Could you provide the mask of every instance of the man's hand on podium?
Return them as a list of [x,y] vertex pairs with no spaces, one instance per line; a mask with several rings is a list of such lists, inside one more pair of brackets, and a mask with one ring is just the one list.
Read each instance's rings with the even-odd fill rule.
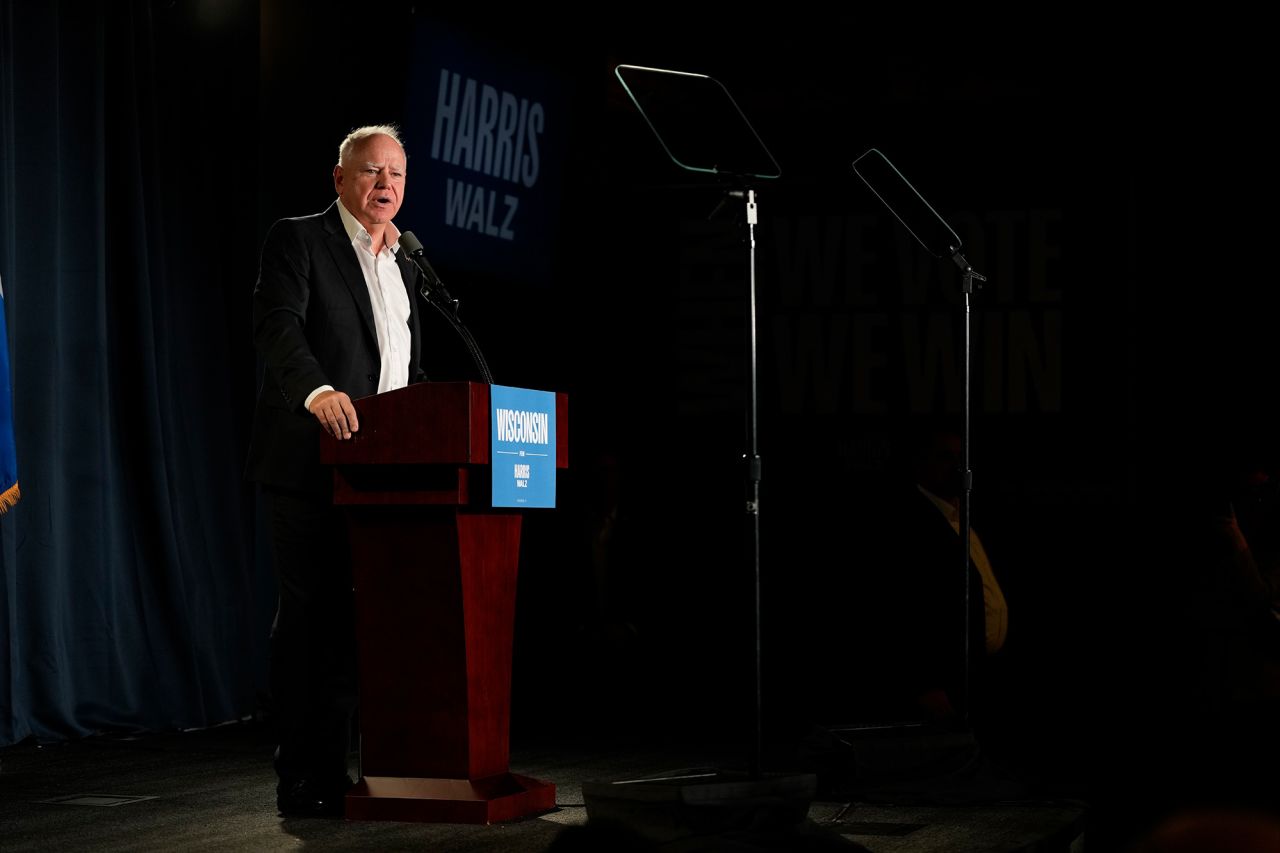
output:
[[333,437],[340,440],[351,438],[353,433],[359,430],[358,420],[354,406],[346,393],[338,391],[323,391],[313,399],[309,408],[326,432]]

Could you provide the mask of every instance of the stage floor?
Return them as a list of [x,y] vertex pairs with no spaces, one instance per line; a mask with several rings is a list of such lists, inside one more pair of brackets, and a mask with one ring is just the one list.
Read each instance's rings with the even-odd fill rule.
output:
[[[582,783],[622,781],[741,764],[738,750],[705,738],[646,737],[641,733],[574,733],[513,739],[511,771],[556,784],[556,809],[543,815],[492,825],[429,824],[280,818],[275,811],[270,735],[264,725],[247,721],[195,732],[96,737],[43,747],[26,742],[0,751],[0,847],[7,851],[40,851],[309,850],[521,851],[609,850],[598,821],[589,821]],[[815,797],[793,834],[741,830],[672,839],[669,824],[634,850],[866,850],[888,853],[903,851],[1069,851],[1081,848],[1088,808],[1083,802],[1009,801],[962,804],[859,802],[850,797],[821,795]]]

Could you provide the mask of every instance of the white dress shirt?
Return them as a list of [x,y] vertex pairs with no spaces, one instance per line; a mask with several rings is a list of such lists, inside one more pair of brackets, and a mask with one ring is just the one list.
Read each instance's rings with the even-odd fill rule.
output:
[[[366,228],[348,211],[339,198],[337,205],[342,222],[354,248],[370,297],[381,362],[377,394],[406,386],[409,378],[409,363],[412,341],[409,325],[410,302],[401,271],[394,260],[399,248],[399,230],[388,222],[382,250],[375,256],[372,251],[372,239]],[[332,386],[324,385],[312,391],[303,405],[308,409],[314,398],[323,391],[334,390]]]

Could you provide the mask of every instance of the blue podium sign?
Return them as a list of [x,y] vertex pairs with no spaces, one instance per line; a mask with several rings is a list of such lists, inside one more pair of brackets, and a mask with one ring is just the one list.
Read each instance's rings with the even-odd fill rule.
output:
[[555,393],[496,385],[490,385],[492,501],[493,507],[555,508],[556,456]]

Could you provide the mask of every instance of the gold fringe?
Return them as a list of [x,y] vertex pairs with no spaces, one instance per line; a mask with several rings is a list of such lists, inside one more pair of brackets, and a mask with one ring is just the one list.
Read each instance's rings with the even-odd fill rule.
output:
[[0,515],[6,512],[17,503],[21,496],[19,485],[16,481],[13,485],[0,494]]

